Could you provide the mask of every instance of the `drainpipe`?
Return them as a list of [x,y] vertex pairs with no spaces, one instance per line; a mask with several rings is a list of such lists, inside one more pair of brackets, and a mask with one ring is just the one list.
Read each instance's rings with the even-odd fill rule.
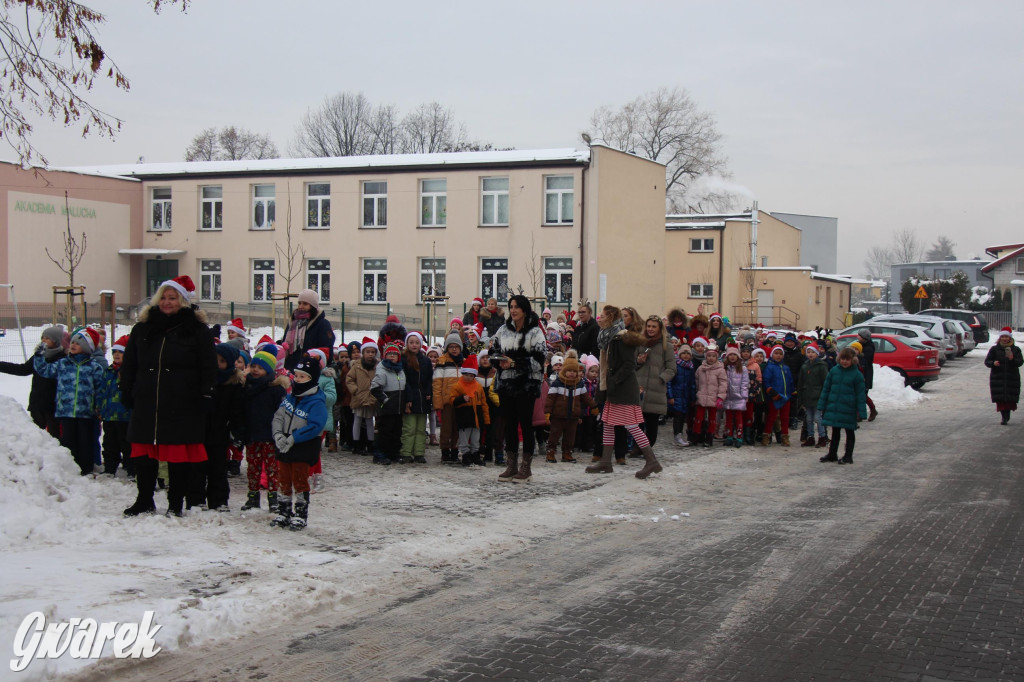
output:
[[[580,259],[580,285],[579,290],[580,298],[586,300],[590,299],[584,295],[584,291],[587,285],[585,274],[586,255],[585,248],[585,201],[586,181],[590,160],[588,160],[588,165],[584,166],[581,173],[580,208],[579,214],[580,222],[580,243],[579,247]],[[590,159],[592,160],[593,151],[592,150]],[[570,306],[574,304],[570,300]]]
[[751,243],[750,247],[751,259],[751,267],[757,267],[757,251],[758,229],[759,220],[758,219],[758,204],[757,200],[754,200],[752,205],[751,222]]
[[724,226],[720,229],[719,250],[719,273],[717,295],[718,303],[717,310],[721,315],[726,316],[722,311],[722,304],[723,302],[722,293],[724,261],[724,239],[728,222],[727,220]]

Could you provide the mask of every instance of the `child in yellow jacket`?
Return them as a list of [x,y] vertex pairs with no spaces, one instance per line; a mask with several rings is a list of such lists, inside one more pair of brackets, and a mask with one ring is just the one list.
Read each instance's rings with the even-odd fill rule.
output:
[[487,400],[483,387],[476,381],[478,370],[478,363],[476,355],[470,355],[463,361],[460,379],[450,388],[449,402],[453,407],[455,424],[458,429],[458,450],[462,453],[461,466],[485,466],[480,457],[480,433],[490,422]]

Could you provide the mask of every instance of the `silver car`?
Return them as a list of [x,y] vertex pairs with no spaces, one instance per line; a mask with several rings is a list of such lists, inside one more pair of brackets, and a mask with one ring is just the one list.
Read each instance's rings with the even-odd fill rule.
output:
[[957,336],[960,331],[947,327],[946,323],[951,321],[935,316],[921,315],[883,315],[872,318],[870,322],[888,321],[919,326],[925,329],[933,339],[942,341],[940,351],[944,352],[946,359],[953,359],[959,351]]
[[837,333],[836,337],[848,334],[857,334],[861,328],[866,328],[873,334],[891,334],[915,341],[925,346],[939,351],[939,365],[944,365],[946,361],[945,350],[945,339],[936,332],[920,325],[895,322],[874,317],[866,321],[847,328]]

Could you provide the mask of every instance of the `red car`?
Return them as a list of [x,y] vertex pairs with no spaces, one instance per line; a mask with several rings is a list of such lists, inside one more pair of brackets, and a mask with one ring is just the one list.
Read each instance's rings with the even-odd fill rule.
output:
[[[927,347],[909,338],[890,334],[872,334],[872,340],[875,346],[874,364],[890,368],[902,375],[906,385],[919,389],[925,382],[936,380],[940,374],[939,359],[940,349]],[[841,335],[837,340],[837,346],[840,350],[859,338],[857,335]]]

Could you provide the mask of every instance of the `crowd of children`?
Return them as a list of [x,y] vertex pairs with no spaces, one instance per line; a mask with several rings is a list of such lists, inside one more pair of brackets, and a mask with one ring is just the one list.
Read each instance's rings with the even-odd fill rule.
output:
[[[505,463],[495,370],[488,355],[488,333],[482,324],[453,319],[441,347],[428,346],[423,334],[405,329],[392,315],[378,338],[305,352],[291,373],[284,369],[285,350],[265,336],[251,351],[242,319],[225,324],[228,340],[217,344],[218,374],[204,442],[208,458],[187,497],[189,507],[228,510],[229,477],[240,474],[240,460],[245,457],[248,493],[242,511],[261,509],[261,490],[265,488],[274,526],[302,529],[308,520],[309,495],[322,489],[321,452],[344,450],[371,457],[374,464],[426,464],[427,444],[439,446],[442,463],[467,467]],[[856,343],[839,353],[827,331],[805,337],[747,327],[735,329],[719,314],[687,316],[675,309],[663,320],[663,333],[675,365],[675,375],[666,383],[663,421],[670,423],[676,446],[769,446],[774,439],[785,448],[799,411],[803,416],[802,446],[829,449],[821,461],[852,463],[855,428],[868,414],[867,383],[857,360]],[[117,380],[127,336],[111,344],[113,362],[107,367],[102,333],[88,327],[66,334],[59,328],[48,328],[30,364],[36,378],[55,382],[52,416],[32,414],[38,425],[49,429],[55,420],[59,436],[84,475],[94,473],[101,422],[103,471],[112,475],[122,465],[130,478],[133,472],[127,433],[130,411],[122,402]],[[518,434],[521,439],[534,439],[549,463],[576,463],[575,451],[590,452],[597,463],[602,446],[602,376],[600,358],[573,349],[573,314],[552,319],[551,311],[544,310],[543,323],[548,354],[540,395],[535,402],[532,432]],[[630,438],[616,427],[615,459],[623,465]],[[846,448],[842,460],[837,452],[841,431],[845,432]],[[51,389],[33,379],[33,396]],[[0,371],[25,373],[12,364]]]

